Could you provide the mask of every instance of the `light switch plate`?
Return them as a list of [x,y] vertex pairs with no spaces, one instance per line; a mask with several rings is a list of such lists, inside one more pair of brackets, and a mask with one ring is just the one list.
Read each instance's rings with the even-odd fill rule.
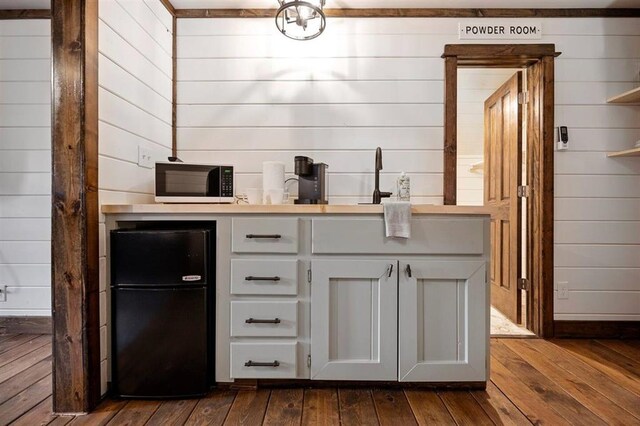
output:
[[153,156],[152,150],[139,146],[138,149],[138,166],[151,169],[154,165]]
[[559,281],[558,284],[558,299],[568,299],[569,297],[569,293],[568,282],[566,281]]

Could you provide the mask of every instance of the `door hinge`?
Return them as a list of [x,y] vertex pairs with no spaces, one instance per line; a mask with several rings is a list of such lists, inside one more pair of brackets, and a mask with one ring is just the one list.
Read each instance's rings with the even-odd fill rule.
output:
[[530,290],[530,283],[529,279],[525,278],[519,278],[518,281],[518,289],[528,291]]
[[310,267],[307,272],[307,280],[310,285],[312,282],[312,271]]
[[526,185],[519,185],[517,188],[517,196],[520,198],[526,198],[531,196],[531,190],[530,186]]
[[525,104],[529,102],[529,92],[525,91],[523,92],[518,93],[518,103],[521,104]]
[[310,368],[311,368],[311,355],[309,354],[307,358],[307,367]]

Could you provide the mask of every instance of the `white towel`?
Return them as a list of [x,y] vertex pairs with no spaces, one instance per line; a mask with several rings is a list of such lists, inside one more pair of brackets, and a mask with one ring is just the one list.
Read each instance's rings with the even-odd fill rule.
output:
[[383,202],[386,233],[386,237],[406,238],[410,238],[411,202]]

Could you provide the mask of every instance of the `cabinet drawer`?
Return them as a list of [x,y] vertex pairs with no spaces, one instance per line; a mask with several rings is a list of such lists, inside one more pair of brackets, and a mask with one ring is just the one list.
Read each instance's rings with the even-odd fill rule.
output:
[[278,342],[272,343],[251,343],[233,342],[231,345],[231,378],[295,378],[297,369],[297,342],[292,342],[282,343]]
[[297,337],[297,301],[246,301],[231,301],[231,337]]
[[293,259],[289,260],[263,260],[235,259],[231,261],[231,293],[239,295],[296,295],[298,287],[298,261]]
[[294,218],[279,219],[269,218],[265,219],[259,218],[234,218],[232,221],[232,250],[236,253],[297,253],[298,249],[298,219]]
[[480,217],[462,218],[449,218],[431,218],[421,219],[415,218],[411,220],[411,238],[407,239],[391,238],[386,238],[384,221],[382,218],[368,219],[315,219],[312,223],[312,254],[466,254],[482,254],[484,249],[484,231],[489,219]]

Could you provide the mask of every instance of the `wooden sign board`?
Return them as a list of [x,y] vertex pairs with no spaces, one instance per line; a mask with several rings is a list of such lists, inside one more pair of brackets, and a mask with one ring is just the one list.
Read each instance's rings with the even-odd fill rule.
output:
[[524,39],[540,39],[542,36],[542,25],[541,21],[535,21],[516,19],[500,20],[483,19],[479,20],[472,20],[459,22],[459,39],[464,40],[474,40],[499,39],[503,40]]

